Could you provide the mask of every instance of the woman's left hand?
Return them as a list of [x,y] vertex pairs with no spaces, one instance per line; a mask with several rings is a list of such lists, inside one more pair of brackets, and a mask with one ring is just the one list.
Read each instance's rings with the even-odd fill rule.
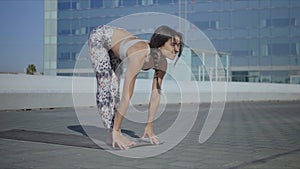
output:
[[145,128],[144,133],[142,138],[146,138],[148,135],[151,144],[159,144],[159,142],[158,137],[154,134],[153,129],[153,128],[152,124],[147,124]]

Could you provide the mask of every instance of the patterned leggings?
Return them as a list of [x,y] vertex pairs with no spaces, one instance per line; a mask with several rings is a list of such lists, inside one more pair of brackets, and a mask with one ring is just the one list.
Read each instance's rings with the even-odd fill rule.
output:
[[121,60],[112,53],[111,48],[113,29],[111,26],[102,25],[90,32],[88,44],[90,57],[92,65],[96,74],[97,84],[97,90],[96,99],[98,110],[101,116],[104,126],[109,129],[113,127],[114,117],[116,111],[120,101],[119,86],[120,80],[120,76],[121,72],[119,67]]

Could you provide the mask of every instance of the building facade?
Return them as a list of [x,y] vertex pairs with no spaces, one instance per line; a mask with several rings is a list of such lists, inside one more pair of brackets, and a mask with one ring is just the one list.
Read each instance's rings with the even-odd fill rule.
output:
[[[45,11],[44,60],[44,75],[65,75],[69,76],[74,75],[73,69],[78,59],[79,54],[88,37],[89,32],[98,25],[105,24],[117,19],[131,14],[143,12],[162,12],[177,16],[186,19],[205,33],[219,53],[219,57],[226,68],[226,79],[231,81],[254,82],[291,83],[300,83],[300,1],[296,0],[187,0],[44,0]],[[190,54],[186,56],[185,60],[191,67],[196,80],[210,80],[203,76],[202,62],[201,57],[194,54],[192,48]],[[146,78],[151,77],[146,74],[142,74],[139,78]],[[91,75],[91,73],[82,71],[82,74]],[[144,38],[150,37],[145,34]]]

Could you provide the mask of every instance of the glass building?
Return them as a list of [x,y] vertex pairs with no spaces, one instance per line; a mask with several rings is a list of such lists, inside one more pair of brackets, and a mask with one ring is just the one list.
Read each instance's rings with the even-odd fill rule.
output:
[[[44,75],[57,75],[72,76],[74,67],[79,58],[79,53],[82,47],[87,40],[89,32],[98,25],[105,24],[117,19],[134,13],[147,12],[161,12],[171,14],[186,19],[203,31],[212,42],[218,52],[218,56],[220,60],[225,66],[226,79],[230,81],[255,82],[290,83],[300,83],[300,1],[296,0],[44,0],[45,17],[44,36]],[[196,75],[196,80],[208,80],[201,66],[203,61],[193,51],[188,55],[185,56],[185,61],[192,66],[192,73]],[[91,75],[92,71],[82,71],[82,75]],[[148,78],[148,75],[142,73],[139,78]],[[143,38],[150,38],[146,34]]]

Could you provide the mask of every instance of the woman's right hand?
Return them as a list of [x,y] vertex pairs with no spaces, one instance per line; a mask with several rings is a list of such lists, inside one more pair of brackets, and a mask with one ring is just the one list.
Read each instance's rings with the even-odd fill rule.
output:
[[120,130],[117,130],[113,129],[112,134],[112,146],[114,149],[116,145],[122,150],[126,150],[130,148],[131,147],[136,145],[136,142],[128,140],[125,136],[124,137]]
[[153,129],[153,125],[151,124],[147,124],[145,128],[144,133],[142,138],[146,138],[148,135],[150,143],[153,144],[159,144],[159,142],[158,137],[154,134]]

